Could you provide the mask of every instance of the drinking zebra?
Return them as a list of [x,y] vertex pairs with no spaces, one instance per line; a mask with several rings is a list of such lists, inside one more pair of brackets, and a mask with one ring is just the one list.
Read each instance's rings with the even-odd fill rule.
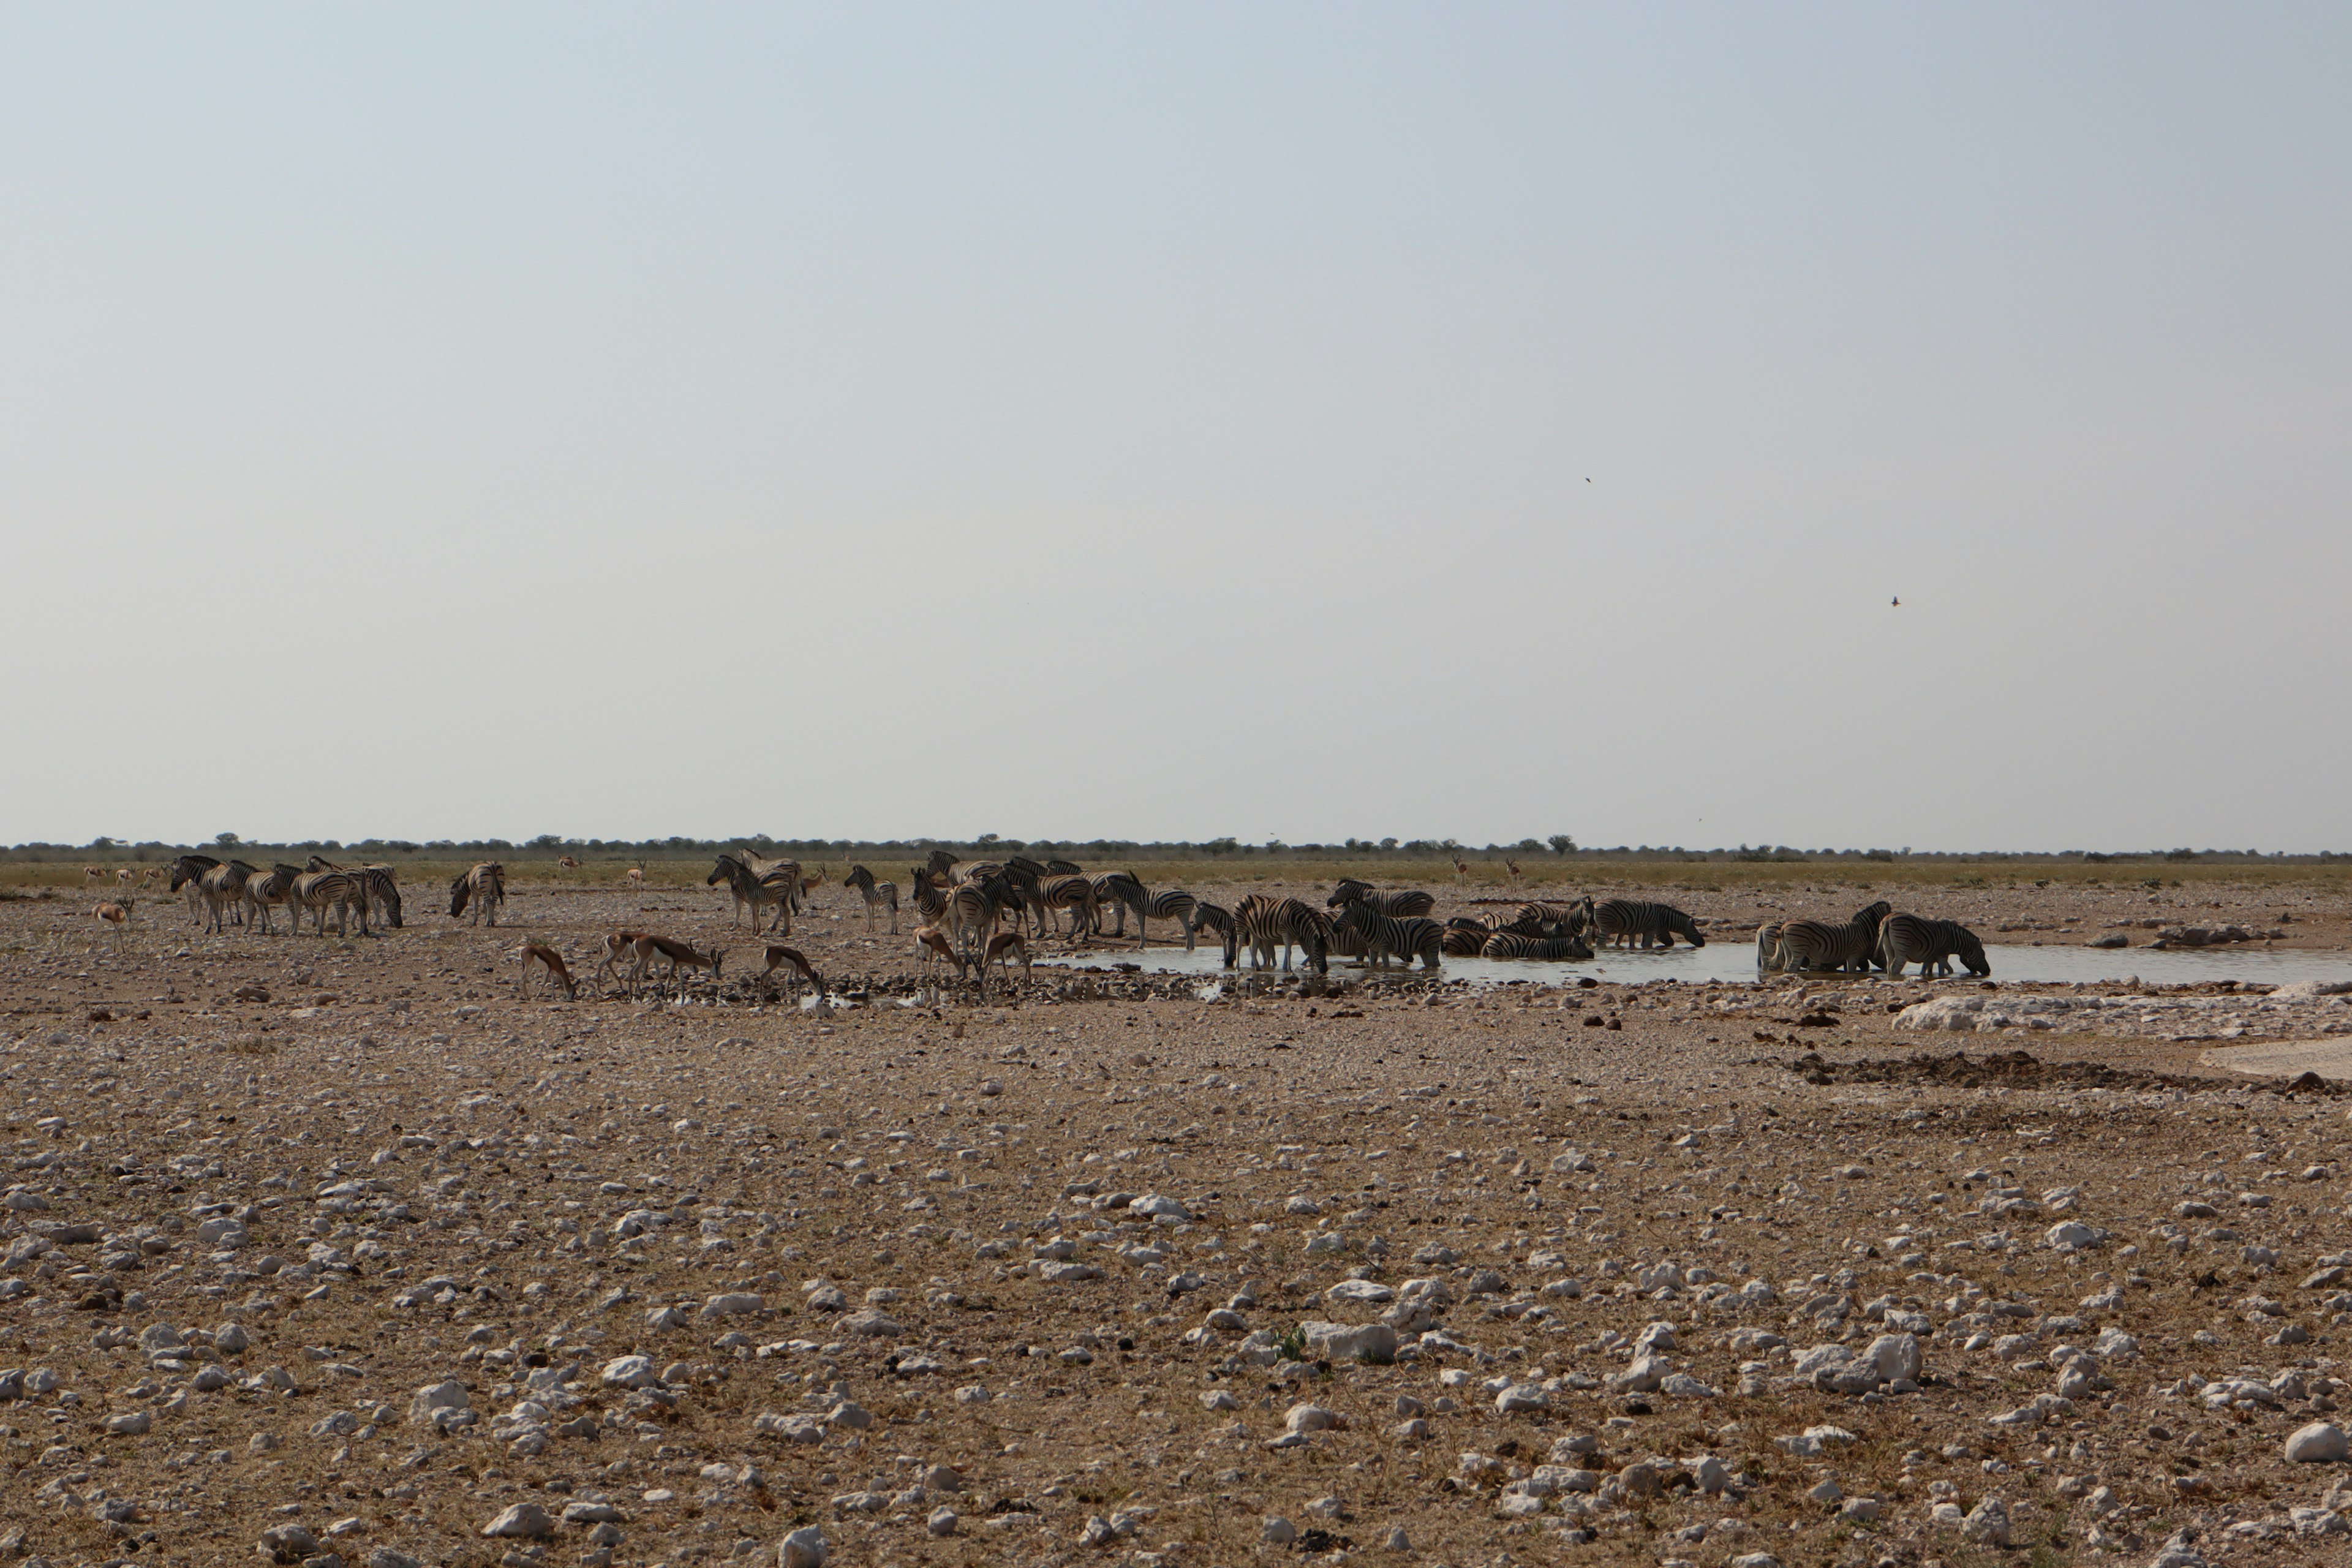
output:
[[450,888],[451,900],[449,914],[453,919],[466,913],[469,903],[475,911],[469,924],[485,923],[495,927],[499,910],[505,900],[502,863],[485,862],[476,864],[454,879]]
[[1499,931],[1489,938],[1479,951],[1478,956],[1488,959],[1562,961],[1591,959],[1594,955],[1593,949],[1579,936],[1532,936]]
[[[1181,921],[1184,930],[1186,952],[1195,950],[1198,927],[1197,900],[1188,892],[1179,889],[1165,889],[1150,897],[1145,911],[1150,918],[1171,919]],[[1143,914],[1139,915],[1139,934],[1140,946],[1144,924]]]
[[[1117,914],[1116,927],[1111,936],[1123,939],[1125,918],[1129,908],[1136,911],[1140,927],[1146,916],[1150,896],[1140,880],[1129,872],[1114,871],[1098,875],[1094,879],[1093,890],[1098,910],[1115,910]],[[1144,945],[1139,931],[1139,946]]]
[[1843,925],[1804,920],[1785,922],[1780,928],[1772,967],[1787,972],[1810,969],[1828,969],[1866,972],[1874,963],[1880,924],[1891,911],[1891,905],[1881,900],[1859,910]]
[[1440,967],[1444,929],[1434,921],[1424,918],[1398,918],[1381,912],[1368,898],[1352,898],[1333,922],[1335,931],[1356,931],[1363,937],[1370,962],[1383,968],[1392,954],[1409,965],[1417,953],[1427,970]]
[[1958,922],[1905,914],[1890,915],[1880,926],[1876,949],[1879,962],[1891,977],[1901,977],[1906,963],[1919,963],[1921,975],[1952,973],[1951,959],[1958,955],[1973,976],[1990,976],[1991,970],[1980,939]]
[[1282,969],[1290,970],[1293,949],[1303,951],[1309,964],[1319,973],[1328,973],[1331,924],[1325,915],[1296,898],[1276,899],[1265,895],[1251,895],[1235,907],[1225,940],[1224,965],[1234,967],[1241,947],[1247,946],[1252,953],[1252,968],[1273,968],[1276,949],[1280,951]]
[[1456,923],[1450,921],[1444,930],[1441,942],[1441,951],[1445,956],[1474,957],[1483,954],[1486,943],[1496,934],[1478,922]]
[[1233,966],[1234,948],[1233,939],[1234,926],[1232,912],[1223,906],[1205,900],[1195,900],[1194,920],[1196,928],[1205,928],[1214,932],[1225,948],[1224,964],[1229,967]]
[[1768,921],[1759,926],[1757,937],[1757,964],[1759,976],[1776,968],[1778,964],[1779,943],[1781,928],[1780,924]]
[[1342,879],[1327,900],[1326,907],[1335,909],[1355,901],[1368,901],[1376,913],[1394,918],[1426,916],[1434,909],[1434,896],[1423,890],[1411,889],[1379,890],[1358,879]]
[[856,865],[842,885],[859,891],[865,902],[867,930],[871,931],[877,907],[887,905],[890,920],[889,934],[898,935],[898,889],[895,882],[877,882],[869,869],[861,864]]
[[1644,951],[1654,944],[1671,949],[1677,934],[1696,947],[1705,947],[1706,941],[1690,914],[1666,904],[1636,900],[1609,900],[1593,906],[1592,923],[1607,946],[1632,945],[1636,937]]

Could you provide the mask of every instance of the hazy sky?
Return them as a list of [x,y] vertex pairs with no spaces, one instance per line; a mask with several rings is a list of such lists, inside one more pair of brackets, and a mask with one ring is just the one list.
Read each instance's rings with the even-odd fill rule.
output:
[[0,839],[658,835],[1515,838],[1956,847],[2346,847],[2352,415],[2352,11],[2341,5],[1573,5],[602,6],[0,5]]

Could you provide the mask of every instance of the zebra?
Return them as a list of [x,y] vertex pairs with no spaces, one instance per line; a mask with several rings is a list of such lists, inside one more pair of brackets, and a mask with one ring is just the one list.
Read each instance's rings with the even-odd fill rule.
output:
[[[1150,898],[1144,885],[1129,872],[1115,871],[1098,875],[1093,880],[1094,896],[1098,910],[1116,910],[1117,924],[1111,936],[1123,939],[1126,912],[1131,908],[1137,913],[1140,926],[1145,918]],[[1139,935],[1139,946],[1143,945],[1143,939]]]
[[940,926],[947,902],[947,896],[934,882],[933,874],[925,868],[916,867],[909,869],[911,899],[926,925]]
[[1952,973],[1951,958],[1958,955],[1973,976],[1985,977],[1992,973],[1980,939],[1959,923],[1904,913],[1890,916],[1880,925],[1877,945],[1878,960],[1890,976],[1899,978],[1906,963],[1918,962],[1922,976]]
[[1757,940],[1757,966],[1759,976],[1777,967],[1780,938],[1782,927],[1779,923],[1768,921],[1759,926]]
[[877,882],[869,869],[860,864],[855,866],[842,886],[859,890],[866,906],[867,930],[871,931],[877,906],[887,905],[889,910],[890,923],[889,934],[898,935],[898,888],[894,882]]
[[959,861],[958,858],[942,849],[935,848],[929,851],[926,868],[930,875],[945,879],[949,879]]
[[1223,906],[1203,900],[1195,901],[1193,916],[1196,929],[1204,927],[1215,933],[1224,946],[1227,956],[1224,961],[1226,967],[1232,967],[1234,948],[1232,939],[1234,921],[1233,913]]
[[360,881],[367,919],[373,920],[379,909],[383,911],[387,925],[395,930],[404,926],[402,900],[396,884],[394,868],[388,865],[370,864],[354,874]]
[[1403,889],[1378,890],[1360,879],[1343,878],[1327,901],[1326,908],[1336,909],[1354,901],[1369,901],[1376,913],[1398,919],[1428,916],[1434,908],[1434,897],[1426,891]]
[[[1091,937],[1098,923],[1098,910],[1094,880],[1082,873],[1055,876],[1040,886],[1040,897],[1045,910],[1055,911],[1066,909],[1071,910],[1071,935]],[[1058,917],[1055,926],[1058,931]]]
[[366,898],[359,877],[340,870],[301,871],[291,878],[286,900],[293,922],[293,934],[299,935],[302,915],[308,911],[314,916],[319,935],[324,937],[326,916],[331,907],[335,914],[338,938],[346,936],[352,912],[357,910],[360,935],[369,935]]
[[1042,887],[1048,874],[1045,867],[1024,856],[1013,856],[1005,862],[1003,874],[1019,894],[1025,912],[1033,922],[1035,935],[1042,939],[1048,930],[1048,915]]
[[169,890],[184,894],[192,921],[201,924],[204,919],[201,883],[203,874],[222,863],[213,857],[191,853],[176,857],[169,865]]
[[1478,957],[1495,934],[1475,922],[1462,924],[1449,922],[1442,933],[1441,951],[1445,956],[1461,957]]
[[226,862],[217,862],[199,877],[197,886],[205,909],[208,932],[220,933],[225,930],[224,910],[242,907],[244,885],[247,878],[255,874],[256,868],[239,859]]
[[1611,899],[1593,907],[1592,926],[1610,946],[1632,946],[1636,936],[1643,950],[1656,945],[1671,949],[1675,935],[1681,935],[1695,948],[1707,945],[1692,916],[1668,904]]
[[277,863],[268,872],[250,871],[243,879],[241,895],[247,933],[273,934],[270,909],[287,905],[295,878],[304,873],[290,866]]
[[1579,935],[1549,937],[1526,935],[1507,931],[1499,931],[1488,938],[1477,955],[1488,959],[1535,960],[1585,960],[1594,957],[1593,949]]
[[1152,918],[1173,919],[1181,922],[1184,931],[1186,952],[1194,952],[1198,931],[1197,900],[1188,892],[1179,889],[1166,889],[1149,897],[1145,911],[1139,913],[1139,933],[1140,946],[1144,912]]
[[1804,920],[1783,923],[1779,931],[1773,967],[1785,971],[1829,969],[1865,972],[1872,966],[1881,923],[1891,911],[1891,905],[1881,900],[1859,910],[1843,925]]
[[771,928],[782,934],[790,934],[790,918],[801,909],[801,868],[794,860],[765,860],[733,850],[721,851],[706,880],[707,887],[727,882],[733,899],[732,919],[740,922],[745,905],[751,906],[754,931],[761,930],[761,908],[773,903],[778,909]]
[[1276,899],[1265,895],[1251,895],[1235,907],[1224,941],[1226,967],[1234,966],[1240,947],[1246,945],[1251,950],[1253,968],[1274,968],[1276,950],[1280,949],[1282,969],[1290,970],[1292,950],[1303,951],[1308,964],[1318,973],[1328,973],[1331,921],[1320,911],[1295,898]]
[[505,898],[502,864],[496,862],[477,863],[453,879],[450,889],[451,900],[449,913],[453,919],[465,913],[470,902],[475,914],[469,922],[496,926],[498,911]]
[[1434,920],[1416,917],[1400,919],[1380,911],[1369,898],[1352,898],[1333,923],[1335,931],[1355,931],[1363,936],[1371,963],[1384,968],[1391,955],[1398,956],[1409,966],[1413,956],[1419,954],[1426,970],[1439,968],[1444,930]]
[[1018,916],[1021,907],[1019,892],[1000,874],[982,883],[962,882],[946,894],[943,926],[961,953],[976,963],[982,956],[987,938],[993,932],[1003,910],[1010,907]]
[[1047,873],[1055,875],[1083,875],[1083,869],[1077,863],[1063,859],[1048,858],[1044,868]]

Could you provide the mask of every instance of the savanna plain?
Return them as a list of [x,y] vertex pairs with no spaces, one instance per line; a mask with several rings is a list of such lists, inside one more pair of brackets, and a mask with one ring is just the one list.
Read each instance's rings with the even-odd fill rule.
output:
[[[792,925],[827,995],[762,993],[756,939],[696,864],[556,868],[517,855],[495,929],[446,915],[446,866],[404,872],[405,923],[366,937],[202,931],[177,900],[141,890],[121,929],[91,919],[100,892],[20,876],[0,907],[0,1089],[9,1165],[0,1240],[0,1554],[17,1563],[597,1568],[610,1564],[2278,1564],[2352,1563],[2347,1096],[2289,1049],[2352,1034],[2352,986],[2211,979],[2133,983],[2130,952],[2182,928],[2233,929],[2231,950],[2342,953],[2348,910],[2341,875],[1820,867],[1618,868],[1601,893],[1676,902],[1722,944],[1801,912],[1838,921],[1872,898],[1969,924],[1998,945],[2124,943],[2114,980],[2065,984],[1836,973],[1644,984],[1637,953],[1472,986],[1437,971],[1158,973],[1171,938],[1046,944],[1029,979],[988,992],[931,980],[832,872]],[[656,999],[588,982],[603,933],[626,927],[730,949],[722,976]],[[1327,897],[1334,866],[1148,868],[1152,887]],[[1582,890],[1567,868],[1531,887],[1423,877],[1443,915]],[[566,953],[583,992],[517,994],[526,937]]]

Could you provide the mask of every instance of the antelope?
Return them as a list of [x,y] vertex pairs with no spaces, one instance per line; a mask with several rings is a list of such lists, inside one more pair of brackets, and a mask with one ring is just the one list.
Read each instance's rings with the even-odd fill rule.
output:
[[1004,967],[1006,987],[1011,988],[1010,969],[1013,963],[1018,962],[1023,969],[1024,983],[1031,978],[1031,956],[1028,946],[1022,934],[1016,931],[998,932],[990,938],[982,961],[980,974],[982,994],[985,996],[990,966],[1001,963]]
[[1520,889],[1523,883],[1523,877],[1521,868],[1516,861],[1506,858],[1505,862],[1510,880],[1515,889]]
[[101,923],[101,928],[111,927],[115,933],[117,942],[121,940],[131,912],[131,901],[127,896],[98,903],[92,911],[93,918]]
[[101,868],[94,866],[86,865],[83,868],[86,881],[86,885],[99,881],[103,874]]
[[529,998],[532,964],[536,963],[545,967],[551,983],[562,986],[568,1000],[576,1000],[576,983],[561,954],[551,946],[534,941],[526,942],[521,951],[521,969],[520,980],[520,995],[525,999]]
[[120,868],[115,874],[119,887],[126,889],[130,888],[133,880],[133,872],[128,868]]
[[626,878],[632,892],[641,892],[644,881],[644,863],[640,861],[639,866],[627,869]]
[[601,986],[609,973],[616,982],[619,978],[618,968],[625,956],[632,955],[634,943],[647,933],[632,931],[623,931],[607,934],[601,942],[603,957],[593,975],[594,982]]
[[1455,856],[1450,858],[1454,875],[1458,885],[1467,882],[1469,868],[1461,858]]
[[630,995],[634,1001],[639,984],[655,960],[666,960],[669,967],[664,979],[676,982],[677,997],[682,1001],[685,982],[679,972],[682,965],[688,970],[709,969],[717,983],[726,950],[715,948],[706,955],[686,942],[654,934],[640,935],[631,945],[636,958],[630,976]]
[[799,980],[805,979],[820,998],[824,994],[824,984],[803,953],[791,946],[772,942],[765,946],[765,966],[758,978],[765,985],[779,968],[785,968],[793,982],[793,994],[797,994]]
[[152,882],[161,879],[164,874],[164,868],[157,866],[150,866],[143,874],[142,882]]
[[559,858],[556,863],[559,868],[567,869],[580,868],[581,862],[573,857],[566,855]]
[[967,965],[964,956],[959,952],[942,931],[938,926],[926,924],[916,928],[912,933],[923,972],[928,974],[937,964],[951,962],[957,968],[959,981],[963,978]]

